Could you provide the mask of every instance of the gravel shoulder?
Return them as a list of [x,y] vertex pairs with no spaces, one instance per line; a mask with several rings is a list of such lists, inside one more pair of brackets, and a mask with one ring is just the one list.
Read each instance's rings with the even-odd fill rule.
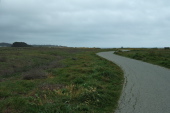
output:
[[119,106],[116,112],[117,113],[169,113],[170,109],[170,70],[162,67],[151,64],[136,60],[120,56],[113,54],[115,52],[111,51],[113,52],[101,52],[96,54],[100,56],[115,63],[121,67],[123,69],[124,73],[125,80],[123,89],[121,97],[119,101]]

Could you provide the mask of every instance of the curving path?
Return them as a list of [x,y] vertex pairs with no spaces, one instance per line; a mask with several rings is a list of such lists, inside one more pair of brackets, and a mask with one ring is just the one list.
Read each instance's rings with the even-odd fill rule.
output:
[[127,58],[113,54],[115,52],[111,51],[113,52],[105,52],[97,53],[97,55],[98,55],[113,62],[117,64],[123,69],[124,73],[125,81],[121,97],[119,101],[119,106],[116,112],[117,113],[170,113],[170,70],[165,68],[147,63],[140,61]]

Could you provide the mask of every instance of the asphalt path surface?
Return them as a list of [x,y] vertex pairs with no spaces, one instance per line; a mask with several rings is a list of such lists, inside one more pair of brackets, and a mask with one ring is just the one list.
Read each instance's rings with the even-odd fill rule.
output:
[[116,109],[116,113],[170,113],[170,69],[168,69],[155,65],[136,60],[131,59],[120,56],[113,54],[115,52],[111,51],[113,52],[104,52],[98,53],[96,54],[100,56],[115,63],[121,67],[123,69],[124,73],[125,80],[123,89],[122,94],[119,101],[119,106],[117,110]]

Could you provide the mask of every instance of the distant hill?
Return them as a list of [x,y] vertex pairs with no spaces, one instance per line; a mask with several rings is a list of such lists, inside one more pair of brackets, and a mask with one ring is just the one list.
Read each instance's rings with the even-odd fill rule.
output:
[[2,42],[1,44],[0,42],[0,47],[11,47],[12,44],[8,43],[6,43]]

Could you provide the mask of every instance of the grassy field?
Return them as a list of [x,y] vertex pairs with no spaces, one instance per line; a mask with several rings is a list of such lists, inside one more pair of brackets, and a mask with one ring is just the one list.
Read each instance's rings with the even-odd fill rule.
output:
[[154,64],[162,66],[170,69],[170,49],[160,49],[154,48],[156,49],[129,49],[132,51],[122,52],[120,51],[116,52],[116,54],[124,56],[135,59],[145,61],[143,62],[148,62]]
[[112,112],[116,109],[118,100],[120,96],[122,88],[123,82],[123,73],[121,69],[117,66],[111,62],[105,60],[99,57],[95,54],[96,52],[105,51],[100,49],[92,49],[60,48],[0,48],[0,112],[3,113],[77,113],[87,113],[85,112],[94,113],[108,113]]

